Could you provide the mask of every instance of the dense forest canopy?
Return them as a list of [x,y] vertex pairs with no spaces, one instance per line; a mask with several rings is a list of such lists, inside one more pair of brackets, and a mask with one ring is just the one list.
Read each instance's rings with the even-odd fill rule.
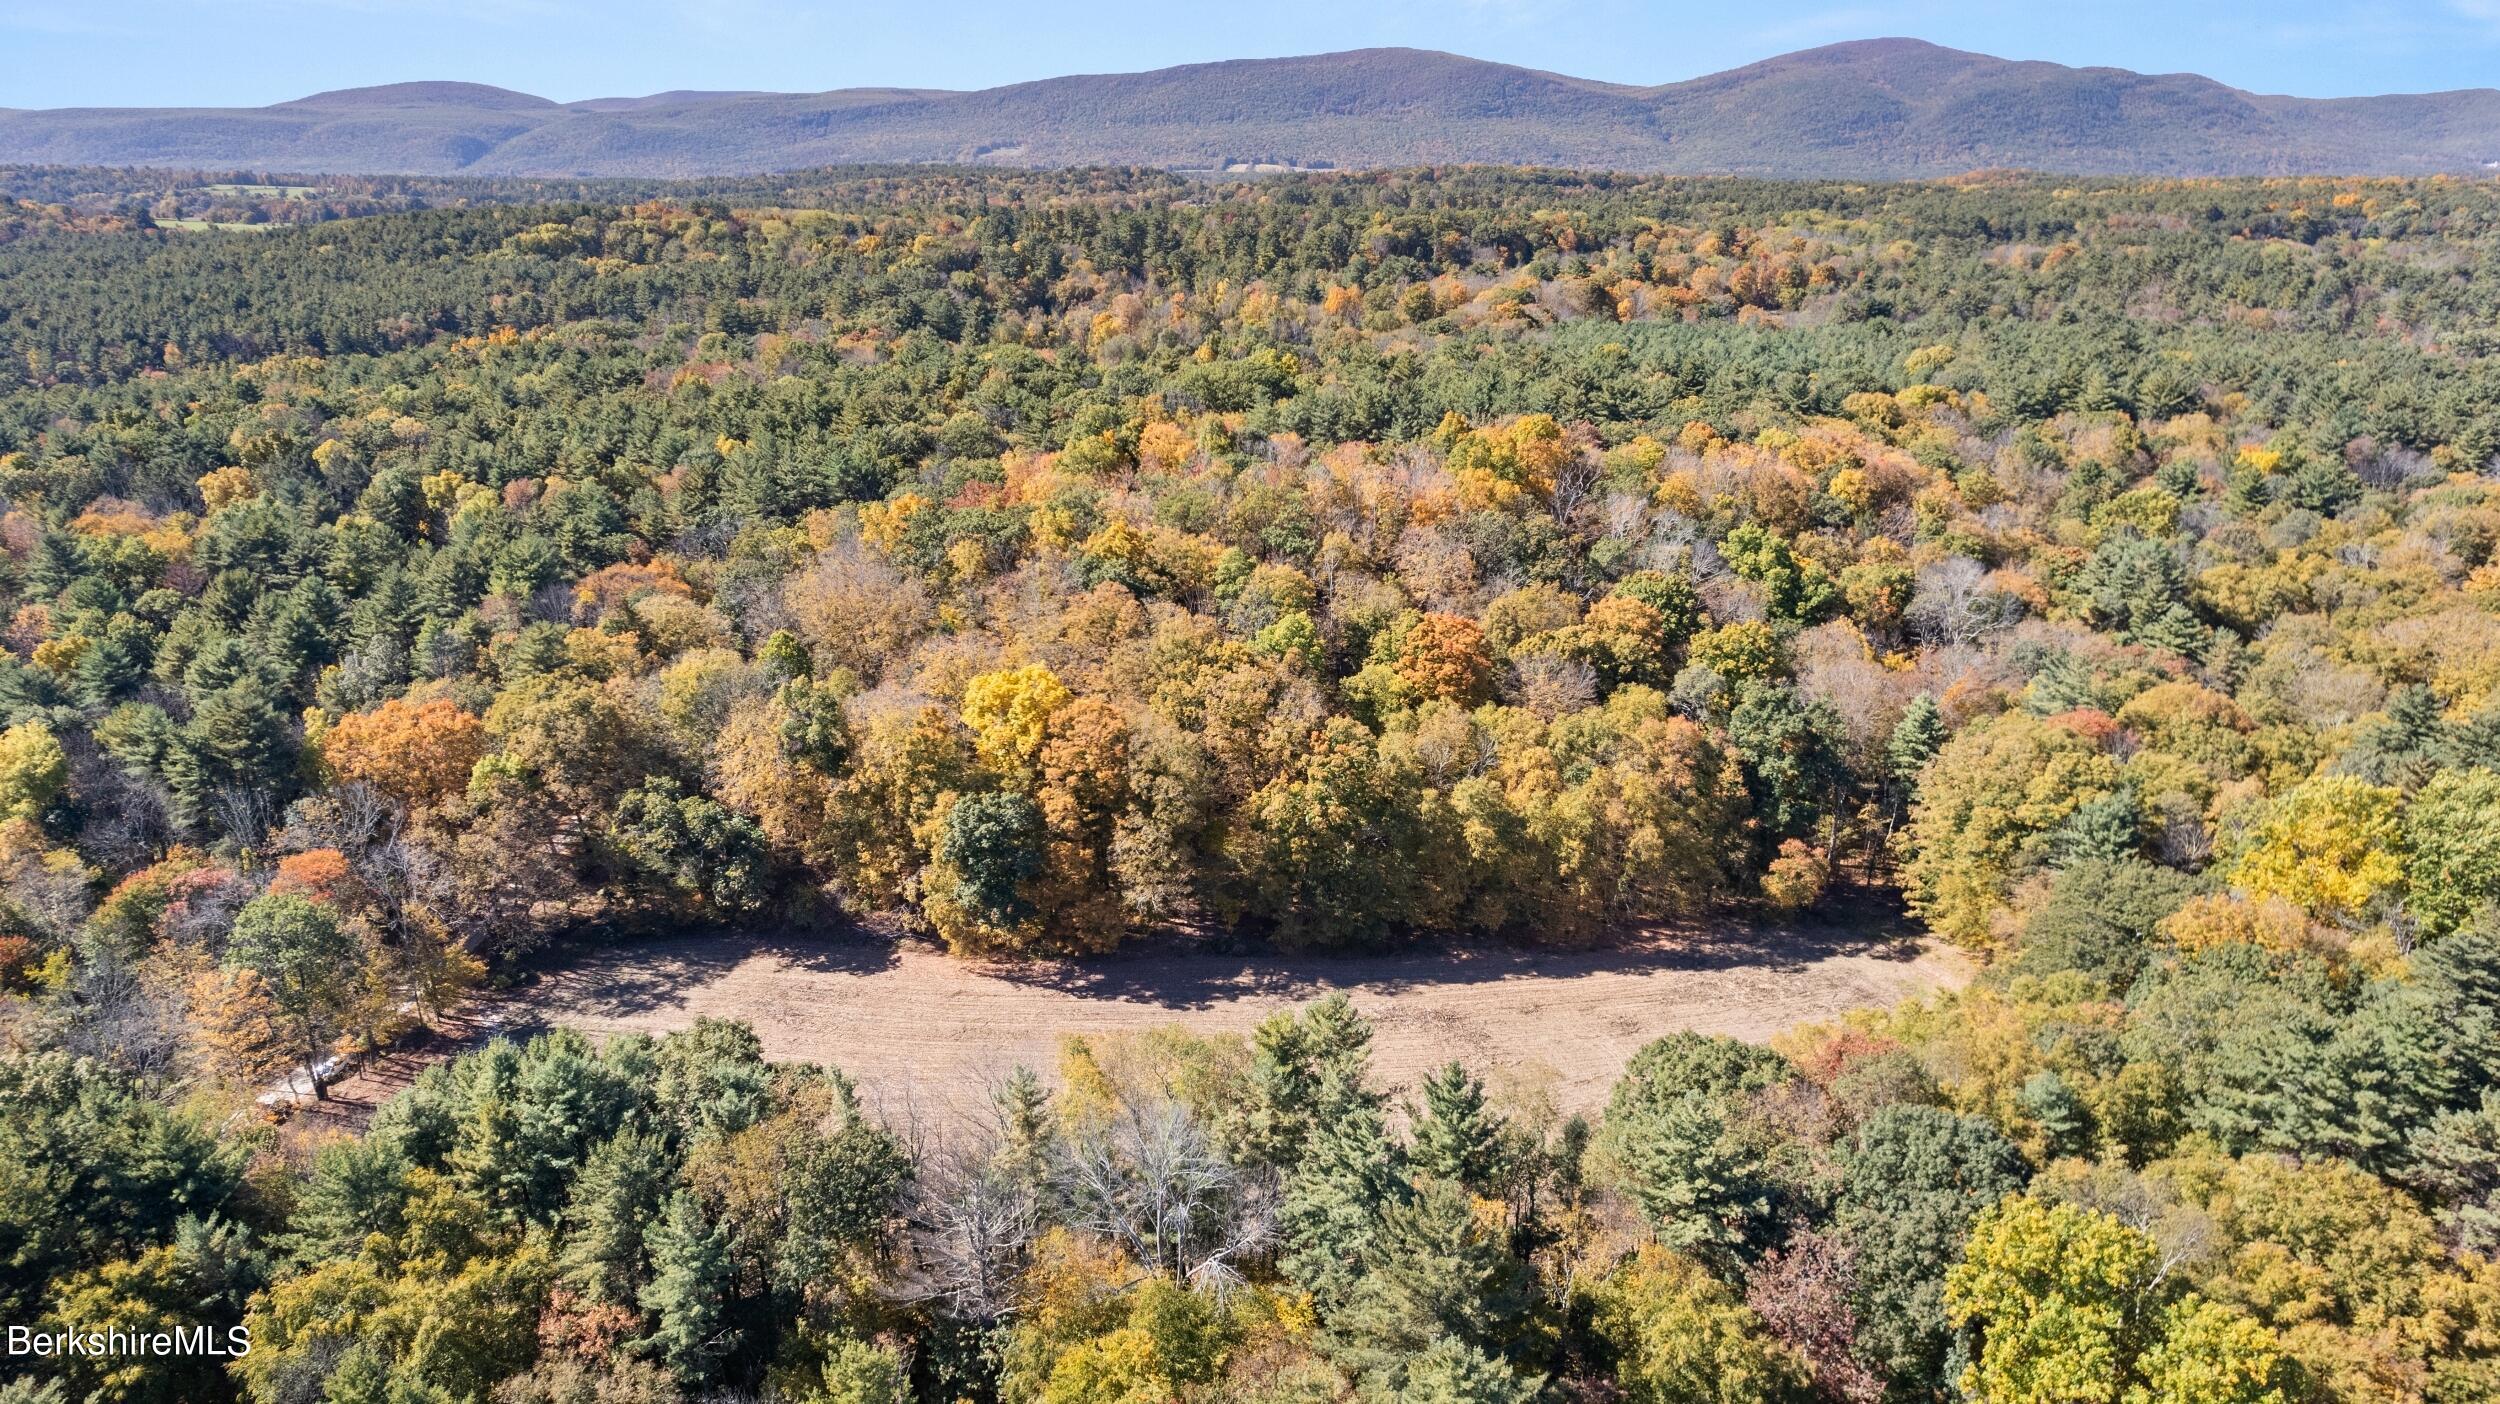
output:
[[[71,1330],[249,1323],[241,1363],[51,1361],[0,1400],[801,1400],[2467,1400],[2500,1395],[2500,283],[2500,187],[2473,181],[1789,184],[1467,169],[1193,184],[1162,173],[837,170],[697,186],[295,181],[32,169],[0,176],[0,679],[0,1315]],[[741,1025],[597,1045],[564,1032],[439,1064],[351,1140],[261,1126],[251,1098],[294,1065],[380,1046],[533,950],[653,929],[885,916],[976,957],[1081,955],[1145,936],[1346,948],[1469,938],[1577,944],[1657,921],[1774,922],[1899,890],[1915,918],[1986,962],[1973,987],[1755,1046],[1675,1034],[1643,1051],[1592,1124],[1502,1068],[1381,1087],[1342,1000],[1227,1037],[1073,1039],[1051,1075],[1002,1068],[995,1107],[961,1125],[887,1116],[834,1069],[770,1065]]]

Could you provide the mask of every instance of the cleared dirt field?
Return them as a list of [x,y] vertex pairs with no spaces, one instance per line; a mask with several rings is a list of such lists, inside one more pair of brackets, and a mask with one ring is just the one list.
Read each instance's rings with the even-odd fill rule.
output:
[[[1411,1086],[1422,1070],[1455,1056],[1486,1072],[1509,1067],[1548,1084],[1564,1111],[1595,1108],[1632,1051],[1666,1031],[1689,1029],[1761,1040],[1791,1026],[1965,980],[1967,967],[1951,952],[1826,928],[1716,938],[1660,933],[1585,952],[1484,947],[1365,956],[1230,955],[1173,945],[1061,965],[968,965],[927,946],[854,932],[816,936],[712,935],[641,942],[575,956],[478,1013],[456,1040],[436,1040],[430,1056],[487,1032],[565,1025],[600,1034],[673,1031],[707,1015],[750,1020],[773,1059],[820,1061],[849,1071],[875,1103],[965,1107],[1019,1060],[1049,1073],[1060,1037],[1180,1025],[1199,1032],[1246,1031],[1273,1011],[1343,988],[1375,1025],[1375,1067],[1387,1082]],[[352,1104],[387,1094],[425,1054],[383,1060],[340,1091]]]

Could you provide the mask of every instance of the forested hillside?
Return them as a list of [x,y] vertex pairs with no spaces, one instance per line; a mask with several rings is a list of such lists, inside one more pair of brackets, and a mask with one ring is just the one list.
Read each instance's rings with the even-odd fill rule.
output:
[[[48,1362],[0,1400],[873,1400],[2480,1400],[2500,1395],[2500,282],[2500,190],[2474,182],[1811,185],[1464,171],[1192,185],[1158,174],[858,170],[574,204],[477,203],[255,230],[153,229],[58,202],[116,178],[45,171],[0,238],[0,498],[0,1319],[68,1330],[250,1324],[241,1362]],[[711,1021],[665,1039],[503,1041],[432,1070],[353,1139],[267,1125],[251,1098],[297,1062],[379,1046],[533,951],[722,925],[895,919],[972,958],[1084,955],[1143,937],[1295,948],[1596,940],[1659,919],[1745,924],[1878,906],[1896,888],[1918,922],[1986,963],[1973,988],[1757,1046],[1675,1034],[1635,1058],[1600,1119],[1563,1118],[1521,1070],[1453,1065],[1416,1088],[1378,1085],[1352,1008],[1330,1000],[1238,1039],[1173,1034],[1071,1041],[1055,1069],[1007,1070],[986,1111],[864,1105],[838,1070],[766,1064],[752,1031]]]
[[1190,64],[1138,73],[1076,74],[973,91],[869,87],[793,93],[683,91],[566,103],[470,82],[415,82],[331,91],[264,107],[0,109],[0,161],[423,175],[708,177],[866,161],[943,162],[1034,168],[1119,164],[1203,171],[1362,169],[1431,163],[1539,164],[1589,169],[1795,177],[1936,177],[1994,168],[2169,176],[2480,173],[2500,160],[2500,92],[2492,88],[2319,99],[2251,93],[2193,73],[2157,74],[2004,59],[1899,37],[1830,44],[1703,76],[1678,76],[1674,51],[1632,60],[1662,68],[1657,86],[1627,86],[1427,50],[1392,48]]

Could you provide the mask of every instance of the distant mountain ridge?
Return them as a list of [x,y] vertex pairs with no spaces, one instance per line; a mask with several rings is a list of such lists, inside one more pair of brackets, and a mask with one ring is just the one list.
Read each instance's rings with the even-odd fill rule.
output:
[[268,169],[300,172],[657,177],[738,174],[856,162],[964,162],[1028,166],[1128,164],[1190,169],[1393,166],[1474,162],[1659,172],[1855,178],[1931,177],[1993,167],[2140,175],[2416,174],[2500,169],[2500,89],[2323,100],[2253,94],[2201,76],[2005,60],[1905,38],[1818,47],[1695,79],[1636,88],[1422,50],[1388,49],[1189,65],[1142,73],[1068,76],[975,91],[863,87],[810,94],[684,91],[565,104],[480,83],[420,82],[333,91],[256,109],[0,109],[0,162]]

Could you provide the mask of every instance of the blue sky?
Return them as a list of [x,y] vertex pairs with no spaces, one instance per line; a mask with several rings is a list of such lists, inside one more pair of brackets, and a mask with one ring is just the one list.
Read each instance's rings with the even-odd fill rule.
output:
[[995,0],[801,4],[793,0],[0,0],[0,106],[263,104],[330,88],[427,77],[489,82],[564,100],[682,88],[820,89],[875,84],[967,88],[1056,75],[1383,45],[1427,47],[1613,81],[1646,84],[1685,78],[1819,43],[1900,33],[2000,55],[2161,71],[2193,70],[2260,91],[2330,96],[2500,84],[2500,0],[2393,0],[2377,5],[2298,0],[1997,0],[1746,1],[1532,0],[1103,0],[1090,4]]

